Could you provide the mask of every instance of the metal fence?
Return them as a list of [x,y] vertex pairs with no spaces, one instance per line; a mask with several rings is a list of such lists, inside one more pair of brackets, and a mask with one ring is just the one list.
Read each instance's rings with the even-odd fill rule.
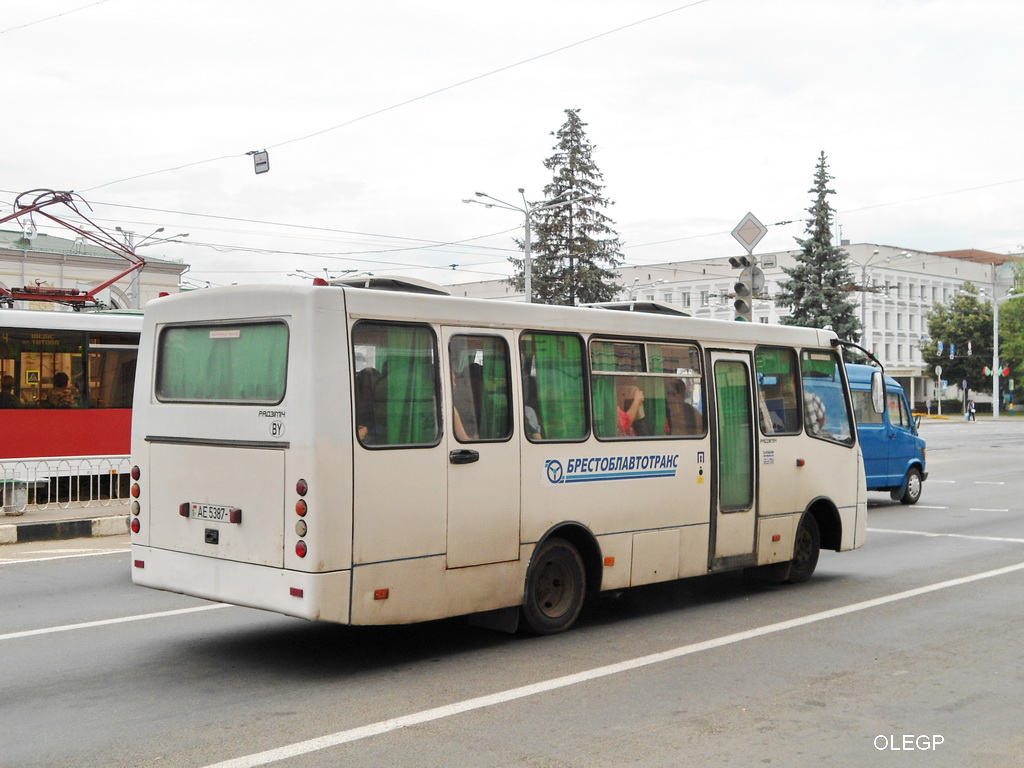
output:
[[35,458],[0,461],[0,498],[5,515],[17,515],[29,511],[50,509],[127,507],[130,500],[130,456],[87,456],[83,457]]

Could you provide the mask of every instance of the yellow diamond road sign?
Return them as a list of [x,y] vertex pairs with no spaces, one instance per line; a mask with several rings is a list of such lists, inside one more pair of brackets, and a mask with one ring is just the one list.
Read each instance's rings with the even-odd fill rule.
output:
[[735,228],[732,232],[733,237],[744,246],[749,255],[752,252],[755,246],[763,237],[767,233],[767,229],[753,214],[748,212]]

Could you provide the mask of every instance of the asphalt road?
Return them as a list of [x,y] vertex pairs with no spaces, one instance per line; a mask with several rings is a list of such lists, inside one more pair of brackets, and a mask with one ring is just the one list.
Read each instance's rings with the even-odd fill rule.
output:
[[1024,449],[1024,420],[925,422],[930,474],[920,504],[908,508],[873,493],[868,546],[854,553],[823,553],[815,578],[803,585],[765,588],[730,574],[632,590],[589,606],[574,631],[550,638],[522,639],[473,628],[458,619],[410,627],[365,629],[323,625],[134,588],[124,538],[4,547],[0,555],[0,766],[303,766],[838,766],[1021,766],[1024,762],[1024,480],[1019,469]]

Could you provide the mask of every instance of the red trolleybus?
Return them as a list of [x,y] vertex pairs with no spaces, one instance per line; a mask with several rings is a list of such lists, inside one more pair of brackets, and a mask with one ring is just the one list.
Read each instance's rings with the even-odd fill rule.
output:
[[[29,487],[37,493],[4,499],[7,506],[50,500],[60,477],[67,486],[72,478],[84,475],[120,473],[120,464],[130,451],[131,404],[142,313],[44,311],[0,309],[0,422],[4,438],[0,442],[0,464],[6,491]],[[93,457],[108,458],[100,470]]]

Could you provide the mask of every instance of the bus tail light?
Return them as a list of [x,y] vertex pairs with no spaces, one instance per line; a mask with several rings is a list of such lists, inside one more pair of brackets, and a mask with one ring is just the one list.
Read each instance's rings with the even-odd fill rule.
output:
[[289,594],[294,597],[302,598],[304,594],[303,588],[290,587]]
[[183,517],[189,517],[190,513],[190,506],[188,502],[184,502],[179,505],[179,515]]
[[376,589],[374,592],[374,600],[385,600],[389,598],[389,588],[384,588],[382,589]]
[[130,525],[130,528],[133,533],[139,533],[141,529],[141,525],[140,521],[138,517],[132,517]]
[[300,540],[295,544],[295,551],[297,556],[301,558],[305,557],[308,551],[307,545],[304,541]]
[[133,481],[138,481],[141,477],[141,469],[136,465],[131,468],[130,475]]

